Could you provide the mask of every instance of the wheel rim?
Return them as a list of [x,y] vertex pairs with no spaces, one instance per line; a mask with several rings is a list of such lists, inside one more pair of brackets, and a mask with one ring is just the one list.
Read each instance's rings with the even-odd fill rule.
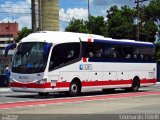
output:
[[71,89],[72,92],[75,93],[76,93],[78,88],[76,84],[72,84]]

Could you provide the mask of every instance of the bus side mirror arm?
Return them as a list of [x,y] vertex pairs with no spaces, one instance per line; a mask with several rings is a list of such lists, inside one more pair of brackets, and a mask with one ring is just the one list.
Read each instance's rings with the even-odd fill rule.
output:
[[8,55],[9,50],[16,48],[17,44],[15,43],[11,44],[9,44],[9,45],[5,47],[5,57],[9,56]]

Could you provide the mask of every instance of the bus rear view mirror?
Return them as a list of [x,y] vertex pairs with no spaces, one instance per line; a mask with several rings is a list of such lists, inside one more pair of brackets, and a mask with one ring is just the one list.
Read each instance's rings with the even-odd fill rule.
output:
[[44,57],[48,57],[49,52],[52,45],[52,43],[48,43],[44,45],[43,50],[43,55]]
[[5,57],[7,57],[9,50],[16,48],[17,44],[15,43],[11,44],[9,44],[9,45],[5,47]]

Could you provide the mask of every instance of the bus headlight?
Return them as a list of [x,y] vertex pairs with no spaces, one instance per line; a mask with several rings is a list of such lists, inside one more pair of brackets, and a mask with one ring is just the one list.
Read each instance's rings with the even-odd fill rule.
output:
[[43,78],[45,79],[42,79],[36,82],[36,84],[43,84],[47,82],[47,78]]

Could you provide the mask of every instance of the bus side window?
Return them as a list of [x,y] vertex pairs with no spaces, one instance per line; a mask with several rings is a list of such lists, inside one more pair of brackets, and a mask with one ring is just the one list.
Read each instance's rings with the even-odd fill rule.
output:
[[121,58],[122,54],[122,52],[121,48],[120,48],[116,46],[106,46],[104,52],[104,56],[107,58]]
[[129,59],[137,59],[138,50],[134,47],[126,46],[127,47],[123,47],[124,58]]
[[140,55],[140,59],[143,59],[144,58],[142,54]]
[[93,52],[89,52],[89,57],[94,57],[94,56]]
[[58,66],[59,64],[59,45],[56,45],[53,49],[52,51],[50,60],[49,65],[49,70],[50,70]]
[[104,50],[100,49],[96,51],[96,57],[99,57],[97,58],[102,57],[103,53],[103,51]]
[[72,58],[76,55],[74,55],[74,50],[70,50],[67,57],[71,59]]
[[[140,47],[139,49],[140,57],[141,59],[148,60],[154,60],[155,58],[154,59],[155,49],[154,48],[144,47]],[[152,51],[152,52],[151,53],[151,51]],[[142,56],[143,56],[143,57],[142,58]]]

